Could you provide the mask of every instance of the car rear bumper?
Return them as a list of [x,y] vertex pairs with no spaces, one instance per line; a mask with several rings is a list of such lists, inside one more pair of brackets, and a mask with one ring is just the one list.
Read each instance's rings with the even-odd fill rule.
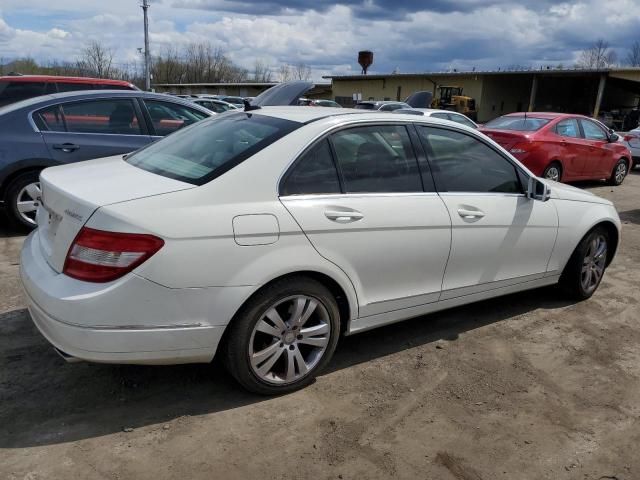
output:
[[227,324],[248,293],[232,287],[175,289],[165,287],[133,274],[128,275],[108,284],[93,284],[76,280],[56,272],[50,267],[41,253],[36,230],[26,239],[21,255],[20,273],[29,311],[36,326],[49,342],[72,360],[83,360],[106,363],[166,364],[208,362],[212,360]]

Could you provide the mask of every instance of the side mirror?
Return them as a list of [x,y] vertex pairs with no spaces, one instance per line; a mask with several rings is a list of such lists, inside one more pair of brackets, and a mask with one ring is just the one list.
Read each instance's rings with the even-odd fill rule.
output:
[[618,141],[620,137],[615,133],[610,133],[609,137],[609,141],[610,143],[614,143]]
[[549,200],[551,195],[551,191],[546,183],[534,177],[530,177],[529,179],[527,191],[527,197],[532,199],[541,201],[545,202]]

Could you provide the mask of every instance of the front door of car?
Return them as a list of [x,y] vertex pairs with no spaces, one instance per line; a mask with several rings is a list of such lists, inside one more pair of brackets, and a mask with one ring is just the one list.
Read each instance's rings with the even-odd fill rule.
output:
[[576,118],[567,118],[558,122],[555,127],[555,132],[549,140],[553,145],[557,153],[553,154],[554,159],[559,158],[562,162],[563,171],[562,176],[562,180],[569,180],[579,178],[583,173],[585,164],[590,153],[589,148],[589,143],[581,137],[581,132]]
[[579,120],[583,131],[585,139],[589,147],[590,154],[585,163],[582,176],[590,178],[601,178],[608,177],[611,172],[611,152],[606,148],[608,144],[608,135],[606,131],[593,121],[582,118]]
[[430,175],[422,179],[407,128],[397,124],[354,127],[338,131],[318,142],[300,157],[284,178],[280,188],[281,201],[296,220],[320,255],[338,266],[350,277],[358,296],[360,318],[437,301],[440,295],[442,278],[449,253],[451,236],[449,215],[442,201],[434,191]]
[[145,134],[138,117],[136,106],[132,99],[123,98],[67,102],[45,108],[33,114],[34,120],[39,127],[52,159],[60,163],[67,163],[127,153],[137,150],[151,141],[151,137]]
[[552,203],[528,199],[523,190],[525,174],[510,160],[476,137],[444,127],[418,126],[419,136],[426,150],[438,192],[446,205],[452,221],[452,246],[443,281],[442,299],[454,298],[540,278],[547,274],[547,265],[553,249],[558,227],[557,213]]

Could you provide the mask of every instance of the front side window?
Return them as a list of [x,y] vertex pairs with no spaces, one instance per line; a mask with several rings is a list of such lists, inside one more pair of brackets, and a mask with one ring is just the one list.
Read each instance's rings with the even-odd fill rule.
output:
[[336,159],[343,177],[345,192],[416,192],[423,191],[422,184],[417,163],[407,131],[405,126],[384,125],[353,128],[337,132],[331,136],[336,154]]
[[153,173],[197,185],[201,185],[217,177],[301,126],[300,123],[267,116],[241,112],[217,116],[175,133],[169,137],[158,141],[127,157],[126,161],[132,165]]
[[179,104],[155,100],[143,100],[150,115],[153,127],[157,136],[165,136],[175,131],[204,119],[207,115],[197,110]]
[[491,148],[479,140],[467,134],[439,128],[419,126],[418,133],[425,148],[438,190],[442,192],[517,193],[522,193],[522,189],[515,166]]
[[561,136],[575,138],[580,138],[580,133],[577,121],[576,119],[566,119],[559,122],[556,126],[556,133]]
[[605,131],[592,121],[584,119],[580,119],[581,124],[584,132],[585,138],[591,140],[600,140],[604,141],[608,139],[608,137]]
[[77,133],[110,134],[141,135],[142,131],[132,100],[128,99],[110,99],[104,100],[73,102],[61,105],[68,132]]
[[281,195],[326,194],[340,193],[341,191],[337,171],[332,156],[328,140],[323,139],[304,154],[297,162],[289,174],[288,174],[281,190]]

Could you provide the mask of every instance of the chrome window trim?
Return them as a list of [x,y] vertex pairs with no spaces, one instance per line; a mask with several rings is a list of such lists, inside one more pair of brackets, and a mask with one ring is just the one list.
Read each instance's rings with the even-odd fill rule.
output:
[[[109,133],[105,133],[73,132],[67,132],[51,131],[47,130],[38,133],[45,134],[54,134],[77,135],[86,135],[117,136],[122,137],[120,136],[133,137],[146,137],[150,138],[155,136],[142,133],[140,134],[121,134]],[[162,136],[158,138],[163,138]]]
[[293,201],[298,200],[311,200],[334,199],[338,198],[342,199],[351,198],[361,198],[384,197],[410,197],[423,196],[434,197],[438,196],[438,192],[382,192],[378,193],[372,192],[370,193],[356,193],[322,194],[311,194],[293,195],[279,196],[281,200]]

